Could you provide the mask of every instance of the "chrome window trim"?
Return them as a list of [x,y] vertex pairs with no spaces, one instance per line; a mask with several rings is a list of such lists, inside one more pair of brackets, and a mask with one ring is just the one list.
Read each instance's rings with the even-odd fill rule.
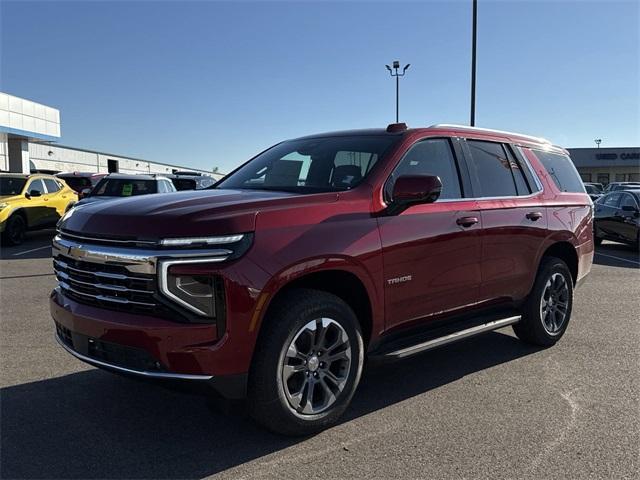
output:
[[167,278],[168,278],[168,271],[169,267],[178,264],[184,264],[205,263],[225,261],[226,257],[212,257],[210,258],[187,259],[171,260],[161,260],[160,262],[158,276],[158,282],[161,293],[175,302],[192,311],[202,316],[207,316],[206,313],[190,304],[174,294],[169,290]]
[[58,334],[56,334],[56,339],[59,344],[66,352],[84,362],[99,367],[104,367],[121,372],[149,378],[168,379],[193,380],[210,380],[214,377],[211,375],[185,374],[174,373],[154,372],[135,370],[115,365],[88,357],[74,350],[65,344],[60,338]]

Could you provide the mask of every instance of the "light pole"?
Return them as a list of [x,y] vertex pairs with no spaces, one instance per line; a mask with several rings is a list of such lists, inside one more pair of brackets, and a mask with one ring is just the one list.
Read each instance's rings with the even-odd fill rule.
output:
[[596,143],[598,150],[600,147],[600,145],[602,141],[602,139],[595,139],[594,142]]
[[470,126],[475,126],[475,114],[476,92],[476,55],[477,33],[477,0],[473,0],[472,27],[472,54],[471,77],[471,95],[470,118]]
[[396,123],[399,123],[399,78],[405,75],[406,71],[410,66],[410,64],[406,64],[403,69],[401,74],[397,71],[400,67],[400,62],[396,60],[392,64],[395,71],[394,73],[391,66],[385,65],[391,76],[396,78]]

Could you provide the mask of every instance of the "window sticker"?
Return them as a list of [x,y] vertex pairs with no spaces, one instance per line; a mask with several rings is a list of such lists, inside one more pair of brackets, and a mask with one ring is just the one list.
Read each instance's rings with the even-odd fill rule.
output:
[[129,183],[130,184],[124,184],[122,188],[122,196],[131,196],[132,194],[133,189],[133,185]]

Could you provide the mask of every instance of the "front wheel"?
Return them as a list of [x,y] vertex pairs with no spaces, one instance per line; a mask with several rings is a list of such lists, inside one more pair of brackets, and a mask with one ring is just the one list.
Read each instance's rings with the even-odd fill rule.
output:
[[545,257],[541,264],[531,292],[523,308],[521,321],[513,325],[514,331],[518,337],[525,342],[541,346],[552,346],[562,337],[566,330],[571,316],[573,300],[573,280],[570,272],[565,262],[559,258],[551,257]]
[[26,231],[26,223],[24,219],[21,215],[17,214],[13,214],[7,221],[3,235],[3,239],[7,244],[12,245],[20,245],[24,240],[25,235]]
[[359,322],[350,307],[337,296],[317,290],[300,289],[288,293],[274,305],[265,321],[254,356],[248,387],[248,402],[249,410],[254,419],[272,431],[288,435],[307,435],[324,429],[336,423],[349,404],[359,382],[363,364],[363,342]]

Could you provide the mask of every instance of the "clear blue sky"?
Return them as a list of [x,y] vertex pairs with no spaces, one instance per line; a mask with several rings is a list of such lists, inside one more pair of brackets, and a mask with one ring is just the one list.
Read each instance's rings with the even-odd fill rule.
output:
[[[271,144],[290,137],[336,129],[384,126],[394,119],[394,85],[383,66],[395,59],[412,64],[401,84],[401,119],[413,127],[442,122],[468,123],[471,0],[439,2],[151,2],[34,2],[1,0],[1,90],[60,108],[62,116],[62,144],[205,168],[219,166],[224,172]],[[477,125],[545,136],[566,147],[593,146],[593,138],[602,137],[604,146],[640,145],[639,1],[479,1]]]

